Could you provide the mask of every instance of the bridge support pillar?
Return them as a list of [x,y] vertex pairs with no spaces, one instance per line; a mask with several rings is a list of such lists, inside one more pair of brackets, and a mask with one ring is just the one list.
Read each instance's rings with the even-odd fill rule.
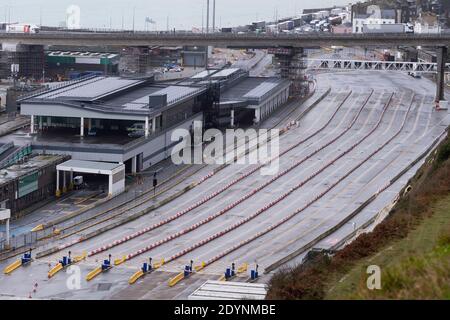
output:
[[447,60],[448,52],[448,48],[446,47],[438,47],[437,50],[437,74],[436,83],[437,81],[436,102],[437,106],[439,107],[441,101],[445,101],[445,67]]

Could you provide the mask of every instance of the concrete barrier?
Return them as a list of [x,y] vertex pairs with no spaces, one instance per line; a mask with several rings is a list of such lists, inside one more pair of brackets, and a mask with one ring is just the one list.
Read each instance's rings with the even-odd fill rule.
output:
[[86,280],[89,281],[90,281],[100,274],[102,271],[102,267],[98,267],[96,268],[87,274],[89,275],[86,276]]
[[12,273],[15,270],[19,268],[22,264],[21,260],[18,260],[14,262],[6,267],[5,266],[4,273],[4,274],[8,275]]
[[130,285],[135,283],[138,279],[144,276],[144,272],[141,270],[139,270],[130,277],[129,281],[128,281]]
[[184,279],[184,272],[182,272],[178,274],[174,277],[170,279],[169,278],[169,283],[168,283],[170,287],[173,287],[174,286],[182,280]]

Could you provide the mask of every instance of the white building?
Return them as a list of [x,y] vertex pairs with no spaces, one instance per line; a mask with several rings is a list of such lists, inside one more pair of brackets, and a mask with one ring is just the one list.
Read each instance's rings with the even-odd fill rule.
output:
[[326,10],[321,10],[323,11],[320,11],[313,13],[313,18],[319,20],[325,19],[329,17],[330,16],[330,12]]
[[416,23],[414,27],[414,32],[420,34],[436,34],[441,33],[441,27],[438,25],[431,25],[419,23]]
[[415,23],[414,27],[414,31],[415,33],[424,34],[436,34],[441,32],[441,27],[439,24],[437,16],[428,14],[425,14],[420,16]]
[[393,9],[381,9],[377,6],[367,6],[367,12],[362,14],[357,13],[353,11],[353,33],[364,33],[364,25],[374,25],[393,24],[397,24],[396,11]]

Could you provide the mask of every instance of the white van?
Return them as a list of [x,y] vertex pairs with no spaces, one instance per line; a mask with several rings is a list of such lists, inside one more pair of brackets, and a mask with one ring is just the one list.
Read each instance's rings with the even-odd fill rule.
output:
[[133,125],[127,128],[128,133],[129,132],[138,131],[144,131],[145,129],[145,124],[143,123],[134,123]]

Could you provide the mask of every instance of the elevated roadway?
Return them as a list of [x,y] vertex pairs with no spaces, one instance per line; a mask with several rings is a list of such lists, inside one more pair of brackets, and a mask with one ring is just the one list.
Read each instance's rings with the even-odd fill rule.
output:
[[78,45],[82,44],[86,46],[151,46],[155,45],[170,46],[207,46],[245,48],[295,47],[342,46],[422,46],[441,47],[450,45],[450,34],[344,34],[340,35],[324,34],[275,34],[271,35],[245,34],[224,34],[218,33],[210,34],[137,32],[50,32],[45,31],[35,34],[0,33],[0,42],[9,42],[33,45]]

